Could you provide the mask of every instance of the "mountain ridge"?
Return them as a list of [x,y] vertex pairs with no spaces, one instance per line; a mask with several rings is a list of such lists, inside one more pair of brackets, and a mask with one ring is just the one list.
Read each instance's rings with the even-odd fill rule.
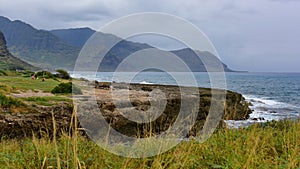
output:
[[18,20],[14,21],[10,21],[9,19],[4,17],[0,17],[0,29],[5,36],[7,41],[7,45],[9,49],[15,56],[32,64],[39,67],[48,68],[52,68],[54,64],[58,68],[70,68],[74,65],[74,61],[73,61],[80,49],[72,46],[64,42],[59,38],[48,31],[44,30],[38,30],[29,24]]
[[[58,29],[49,31],[36,29],[32,26],[22,21],[16,20],[17,21],[12,21],[7,18],[0,16],[0,30],[3,30],[3,33],[9,37],[7,39],[8,43],[8,47],[14,55],[36,66],[49,69],[63,68],[68,70],[72,70],[75,64],[76,60],[81,48],[86,42],[96,31],[88,27],[82,28]],[[129,55],[141,50],[154,47],[148,44],[123,40],[114,35],[96,32],[101,35],[101,44],[99,44],[102,49],[107,49],[110,41],[119,41],[105,56],[102,63],[100,64],[99,71],[114,71],[117,66]],[[197,55],[204,58],[207,52],[195,51],[187,48],[165,52],[171,52],[181,58],[191,69],[193,71],[205,72],[206,68],[201,60]],[[210,56],[212,61],[208,63],[221,62],[216,56],[209,54],[209,58]],[[222,63],[225,71],[233,71],[226,66]]]
[[90,38],[90,36],[94,34],[97,31],[92,30],[91,28],[85,27],[83,28],[77,28],[63,29],[59,29],[51,30],[50,32],[61,39],[65,42],[74,46],[78,47],[82,47],[86,41]]

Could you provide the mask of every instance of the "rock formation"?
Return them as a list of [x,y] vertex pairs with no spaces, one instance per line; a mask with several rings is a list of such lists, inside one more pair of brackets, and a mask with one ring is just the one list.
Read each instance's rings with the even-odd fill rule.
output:
[[[155,135],[165,131],[172,125],[177,118],[180,108],[182,99],[189,99],[193,98],[193,94],[189,93],[188,87],[185,94],[185,97],[181,98],[181,92],[177,86],[130,84],[130,97],[131,105],[125,104],[122,94],[113,102],[110,91],[111,85],[110,83],[100,83],[96,82],[95,89],[97,104],[106,122],[110,124],[110,127],[123,134],[132,137],[148,137],[150,132]],[[72,117],[73,106],[64,104],[50,107],[39,106],[34,108],[35,111],[24,114],[17,113],[13,114],[0,114],[0,125],[1,129],[0,136],[16,137],[29,136],[33,133],[40,135],[40,130],[51,135],[53,128],[52,111],[54,114],[57,131],[69,130]],[[137,123],[126,118],[124,114],[137,110],[145,111],[150,108],[149,94],[153,91],[158,89],[166,95],[165,100],[158,100],[166,103],[166,106],[162,113],[158,118],[150,123]],[[244,99],[241,94],[229,91],[226,91],[226,100],[222,114],[222,119],[233,120],[240,120],[248,118],[251,111],[248,106],[248,104]],[[187,135],[194,136],[201,131],[203,126],[208,115],[210,109],[212,89],[199,88],[200,99],[198,112],[195,123]],[[93,115],[93,111],[89,107],[89,96],[80,95],[82,96],[76,96],[78,100],[83,100],[85,104],[77,114],[80,124],[88,123],[91,128],[97,127],[97,113]],[[125,84],[118,84],[114,87],[117,92],[122,92],[126,86]],[[84,127],[89,134],[94,134],[89,132],[85,125]],[[115,102],[122,106],[116,107]],[[214,89],[216,93],[222,91]]]

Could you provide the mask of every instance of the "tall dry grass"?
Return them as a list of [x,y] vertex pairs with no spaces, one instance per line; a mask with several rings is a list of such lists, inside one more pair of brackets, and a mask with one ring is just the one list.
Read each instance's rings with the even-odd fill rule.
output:
[[272,122],[262,125],[255,125],[245,129],[219,129],[203,144],[193,140],[181,142],[179,145],[164,153],[153,157],[137,159],[121,157],[110,153],[98,146],[93,142],[82,136],[78,133],[80,129],[77,126],[76,109],[75,109],[69,131],[64,131],[60,137],[56,137],[56,132],[55,116],[53,113],[53,137],[46,137],[38,138],[34,137],[21,140],[14,140],[2,138],[0,145],[0,168],[80,168],[131,168],[133,169],[138,168],[142,169],[153,168],[232,168],[291,168],[291,169],[300,168],[300,122],[293,122],[289,121],[281,122]]

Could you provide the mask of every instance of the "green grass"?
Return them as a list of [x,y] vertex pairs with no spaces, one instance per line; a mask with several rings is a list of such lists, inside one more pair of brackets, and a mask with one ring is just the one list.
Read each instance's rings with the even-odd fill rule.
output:
[[4,94],[8,94],[12,92],[13,92],[14,89],[13,88],[2,83],[0,83],[0,93]]
[[51,106],[57,104],[59,102],[71,102],[72,100],[66,97],[62,96],[45,96],[43,97],[33,97],[21,98],[21,100],[29,102],[33,104],[35,104],[47,106]]
[[[21,76],[24,74],[16,74],[18,73],[12,74],[15,72],[8,72],[8,76],[0,76],[0,94],[4,96],[4,95],[8,95],[13,92],[17,93],[20,91],[24,91],[31,90],[35,92],[41,91],[50,93],[57,85],[61,83],[62,82],[57,80],[51,79],[47,79],[43,82],[41,78],[36,80],[32,80],[31,77],[25,77]],[[51,106],[56,104],[59,102],[71,102],[71,99],[67,98],[68,95],[54,95],[56,96],[36,97],[27,97],[15,99],[13,100],[20,102],[26,101],[24,102],[29,103],[32,105],[36,105]],[[13,104],[13,102],[8,102],[8,99],[2,99],[3,101],[1,102],[6,103]]]
[[0,70],[0,76],[7,76],[8,75],[7,72],[1,69]]
[[33,80],[29,77],[11,76],[0,76],[0,85],[4,85],[9,86],[17,90],[30,90],[35,91],[39,90],[45,92],[49,92],[56,86],[61,82],[51,79],[46,79],[45,83],[44,81],[43,83],[41,79],[35,80]]
[[140,168],[220,168],[254,168],[252,169],[261,168],[291,168],[295,169],[300,167],[300,123],[284,122],[274,123],[261,127],[258,125],[245,129],[232,130],[226,129],[222,129],[218,131],[207,141],[202,144],[196,141],[183,142],[167,152],[154,157],[139,159],[134,159],[117,156],[110,153],[84,138],[76,135],[72,136],[65,135],[57,139],[51,140],[47,138],[36,139],[36,138],[21,140],[7,140],[3,139],[0,143],[0,168],[60,168],[133,168],[131,169]]
[[[17,75],[13,75],[15,76],[0,76],[0,94],[4,96],[4,94],[9,94],[13,92],[25,91],[30,90],[35,91],[50,92],[56,85],[60,83],[61,82],[52,79],[48,79],[44,82],[41,81],[41,79],[33,80],[29,77],[24,77]],[[49,106],[56,104],[57,102],[64,101],[69,101],[69,99],[65,97],[61,96],[53,96],[51,97],[31,97],[27,98],[13,99],[17,102],[19,100],[27,101],[36,104],[40,105]],[[2,99],[4,103],[5,100],[7,103],[7,99]],[[13,102],[9,102],[9,104],[13,104]]]
[[23,104],[18,100],[10,97],[7,97],[7,96],[0,93],[0,107],[4,107],[19,106]]

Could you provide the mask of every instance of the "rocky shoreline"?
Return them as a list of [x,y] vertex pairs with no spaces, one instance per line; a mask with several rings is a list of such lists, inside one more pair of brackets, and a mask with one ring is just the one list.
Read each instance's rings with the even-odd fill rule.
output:
[[[114,86],[114,90],[120,93],[120,97],[118,97],[117,102],[123,103],[122,92],[128,86],[125,84],[115,84],[100,82],[96,82],[92,84],[95,89],[95,93],[97,104],[100,109],[105,120],[109,123],[112,128],[121,133],[131,137],[139,136],[140,137],[147,137],[147,133],[158,134],[168,129],[176,119],[181,105],[181,92],[177,86],[139,84],[133,84],[129,85],[131,106],[134,106],[129,108],[126,104],[117,109],[111,97],[110,89]],[[33,133],[38,136],[46,135],[51,136],[53,133],[53,119],[55,119],[55,126],[58,133],[62,131],[69,132],[74,121],[73,110],[73,105],[69,103],[63,103],[53,106],[42,106],[30,107],[31,111],[25,114],[17,113],[8,114],[6,113],[0,113],[0,137],[17,138],[28,137],[32,136]],[[133,109],[145,111],[150,107],[149,97],[152,91],[156,90],[158,89],[164,93],[166,105],[165,109],[159,117],[154,121],[150,123],[154,128],[149,129],[149,123],[136,123],[124,117],[123,114]],[[248,118],[251,111],[248,104],[241,94],[229,91],[226,91],[226,101],[224,107],[222,119],[231,120],[243,120]],[[214,89],[198,88],[200,96],[199,108],[197,117],[194,125],[189,133],[190,136],[194,136],[201,130],[206,119],[210,108],[212,92],[225,91]],[[77,96],[73,99],[86,100],[88,104],[89,91],[85,91],[83,95]],[[193,96],[187,92],[186,97],[188,99]],[[90,110],[86,106],[85,112],[90,113]],[[82,117],[82,113],[77,115]],[[91,86],[91,82],[84,82],[90,84]],[[220,126],[224,125],[222,122]]]

